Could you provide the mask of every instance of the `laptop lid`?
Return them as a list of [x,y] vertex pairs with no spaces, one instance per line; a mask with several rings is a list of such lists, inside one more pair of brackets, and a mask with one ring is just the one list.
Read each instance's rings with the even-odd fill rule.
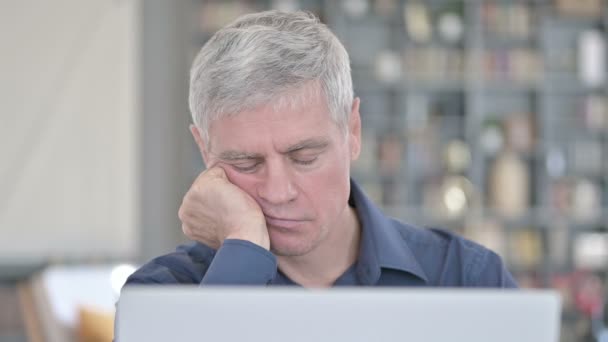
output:
[[556,292],[545,290],[514,290],[375,288],[355,288],[323,290],[309,290],[298,288],[233,288],[176,286],[140,287],[131,286],[123,289],[118,305],[116,335],[116,342],[147,341],[279,341],[283,342],[338,341],[368,342],[373,341],[483,341],[554,342],[559,340],[560,298]]

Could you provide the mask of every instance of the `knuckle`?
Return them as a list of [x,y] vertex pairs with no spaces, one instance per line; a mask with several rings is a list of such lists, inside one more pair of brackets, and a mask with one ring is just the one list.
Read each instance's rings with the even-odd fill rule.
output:
[[186,224],[182,224],[182,231],[186,236],[191,237],[192,233],[190,229]]
[[178,218],[182,221],[184,221],[186,218],[186,210],[184,209],[184,205],[182,204],[179,209],[178,212]]
[[199,195],[200,191],[199,187],[195,185],[193,185],[185,195],[182,201],[182,206],[189,203],[194,202],[198,195]]
[[216,166],[207,170],[206,176],[207,176],[211,178],[224,178],[225,176],[225,171],[220,167]]

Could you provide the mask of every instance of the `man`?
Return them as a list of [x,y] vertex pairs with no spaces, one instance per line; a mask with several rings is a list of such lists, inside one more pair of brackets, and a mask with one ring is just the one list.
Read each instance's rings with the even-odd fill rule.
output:
[[336,37],[310,13],[269,11],[244,16],[217,32],[203,47],[192,65],[189,101],[194,123],[191,131],[208,168],[200,174],[185,196],[179,212],[183,231],[193,242],[179,247],[176,252],[154,259],[133,274],[126,284],[152,283],[218,285],[298,285],[306,287],[357,286],[461,286],[516,287],[515,281],[496,254],[476,244],[445,231],[416,228],[387,217],[368,199],[357,184],[350,179],[350,164],[359,157],[361,142],[361,124],[358,98],[354,98],[348,53]]

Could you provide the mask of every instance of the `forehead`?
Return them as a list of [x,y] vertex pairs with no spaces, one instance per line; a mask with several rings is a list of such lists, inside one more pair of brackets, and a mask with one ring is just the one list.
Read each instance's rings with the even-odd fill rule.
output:
[[269,103],[250,110],[246,110],[236,114],[222,117],[212,122],[209,131],[209,148],[217,152],[222,149],[254,150],[266,144],[271,144],[278,148],[284,148],[307,139],[315,138],[326,138],[330,140],[338,129],[329,112],[324,96],[319,93],[309,93],[301,92],[290,97],[289,93]]

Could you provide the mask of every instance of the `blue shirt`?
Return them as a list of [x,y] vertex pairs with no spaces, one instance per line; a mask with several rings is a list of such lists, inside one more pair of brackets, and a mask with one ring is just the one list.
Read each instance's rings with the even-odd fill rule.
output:
[[[351,193],[349,203],[356,209],[361,225],[361,241],[357,262],[335,281],[335,286],[390,286],[517,287],[516,283],[498,255],[480,245],[444,230],[415,227],[385,216],[365,195],[355,182],[351,180]],[[229,239],[217,250],[196,242],[179,246],[175,252],[153,259],[130,276],[125,284],[189,284],[212,285],[297,285],[277,269],[277,258],[269,251],[248,241]]]

